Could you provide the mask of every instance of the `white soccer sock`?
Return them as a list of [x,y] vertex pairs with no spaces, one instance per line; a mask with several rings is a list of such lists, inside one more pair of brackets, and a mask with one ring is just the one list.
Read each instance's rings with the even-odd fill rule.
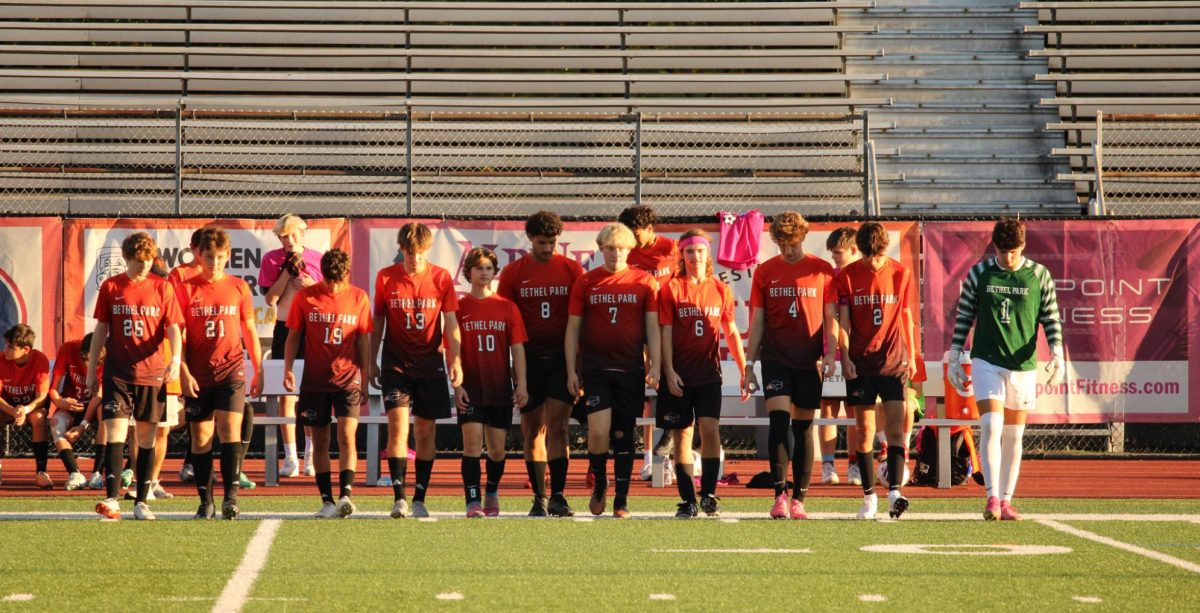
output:
[[311,436],[305,436],[305,461],[311,464],[312,460],[313,450],[313,440]]
[[997,497],[997,491],[1000,487],[1000,470],[1002,462],[1001,443],[1001,438],[1003,423],[1003,411],[992,411],[981,415],[981,459],[987,498]]
[[1003,487],[1003,500],[1011,502],[1017,484],[1023,452],[1023,436],[1025,425],[1004,425],[1001,440],[1001,467],[1000,474]]
[[297,448],[295,443],[284,443],[283,446],[286,460],[294,462],[297,460]]

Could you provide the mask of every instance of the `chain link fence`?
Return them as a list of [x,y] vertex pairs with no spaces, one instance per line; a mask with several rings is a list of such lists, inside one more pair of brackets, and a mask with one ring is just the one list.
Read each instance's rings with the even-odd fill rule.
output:
[[1092,132],[1082,138],[1091,137],[1091,155],[1084,158],[1085,170],[1095,177],[1090,186],[1093,202],[1093,211],[1100,214],[1149,216],[1194,215],[1200,208],[1200,115],[1098,115]]

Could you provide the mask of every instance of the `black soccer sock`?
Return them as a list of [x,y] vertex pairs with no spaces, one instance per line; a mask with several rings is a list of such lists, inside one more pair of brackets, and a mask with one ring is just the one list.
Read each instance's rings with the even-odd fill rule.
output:
[[486,466],[487,479],[485,492],[488,494],[497,494],[499,485],[505,469],[506,459],[495,461],[488,457],[485,462]]
[[594,476],[594,492],[603,492],[607,490],[608,483],[607,474],[607,453],[589,453],[589,468]]
[[462,477],[465,497],[468,504],[480,501],[480,479],[481,475],[480,466],[480,462],[481,456],[468,456],[464,454],[461,460],[461,466],[460,471]]
[[547,463],[538,461],[526,461],[527,472],[535,498],[546,498],[546,488],[545,475]]
[[812,424],[812,420],[792,420],[791,427],[794,443],[794,450],[792,456],[792,465],[794,486],[793,498],[804,501],[810,484],[813,467],[813,450],[809,447],[810,437],[809,430]]
[[154,447],[140,448],[139,449],[135,472],[137,481],[136,490],[136,502],[142,503],[146,502],[147,492],[150,488],[150,475],[153,467],[154,457]]
[[325,471],[315,473],[315,478],[320,496],[323,502],[333,503],[331,472]]
[[550,471],[550,490],[551,494],[560,496],[564,494],[569,465],[569,457],[550,459],[548,463]]
[[860,470],[862,482],[862,488],[865,495],[873,494],[875,486],[875,470],[873,453],[868,452],[860,452],[857,459]]
[[220,448],[221,475],[225,499],[236,500],[238,495],[239,487],[239,476],[241,464],[240,460],[242,447],[241,442],[231,443],[222,442]]
[[416,461],[416,481],[413,499],[414,502],[424,502],[426,494],[426,490],[430,481],[434,460],[423,460],[419,458]]
[[702,468],[701,485],[700,493],[702,497],[708,495],[715,495],[717,484],[719,477],[721,462],[719,458],[701,458],[701,464]]
[[889,490],[900,490],[903,482],[905,463],[905,449],[900,445],[891,445],[888,447],[887,462],[888,470]]
[[184,462],[182,462],[186,465],[194,465],[194,457],[191,451],[189,446],[185,451]]
[[94,445],[93,468],[92,473],[99,473],[106,470],[107,454],[106,456],[107,444],[98,443]]
[[213,501],[211,480],[213,464],[213,457],[211,453],[207,452],[192,454],[192,464],[197,492],[202,502],[210,505]]
[[774,483],[775,497],[787,491],[787,467],[790,454],[788,438],[790,415],[788,411],[770,411],[769,416],[768,450],[771,474]]
[[249,449],[253,437],[254,427],[254,413],[253,406],[248,402],[244,405],[242,425],[241,447],[238,462],[239,473],[241,472],[245,457]]
[[630,488],[632,471],[634,462],[634,450],[631,438],[628,444],[618,441],[614,450],[614,477],[616,488],[614,503],[614,509],[626,506],[628,493]]
[[675,473],[677,488],[682,501],[696,504],[696,496],[694,480],[694,464],[689,464],[675,463]]
[[352,486],[355,480],[356,474],[356,470],[342,469],[339,473],[339,497],[350,497],[352,494]]
[[71,474],[79,472],[77,461],[73,449],[68,447],[68,448],[59,451],[58,455],[68,473]]
[[125,461],[121,453],[123,444],[109,444],[107,449],[105,482],[107,498],[117,498],[120,488],[120,475],[122,471],[122,466]]
[[33,442],[32,446],[35,458],[35,462],[36,472],[46,472],[47,468],[49,444],[46,440],[39,442]]
[[133,444],[127,442],[121,444],[121,453],[124,454],[124,460],[123,469],[117,473],[123,472],[123,470],[129,470],[133,468]]
[[401,500],[406,498],[405,486],[405,482],[407,467],[407,457],[398,458],[388,457],[387,460],[389,470],[392,481],[392,485],[394,496],[394,500]]

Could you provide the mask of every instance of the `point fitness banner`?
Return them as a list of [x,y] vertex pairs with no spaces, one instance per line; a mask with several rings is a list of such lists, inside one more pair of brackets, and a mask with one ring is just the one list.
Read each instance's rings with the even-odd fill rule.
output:
[[[1046,385],[1046,375],[1040,369],[1049,357],[1044,337],[1039,331],[1039,399],[1032,423],[1129,421],[1133,422],[1171,422],[1200,420],[1200,223],[1195,220],[1127,220],[1119,221],[1027,221],[1027,246],[1023,255],[1047,267],[1056,283],[1068,368],[1067,384],[1059,386]],[[924,299],[925,359],[939,361],[949,348],[960,285],[972,265],[995,254],[990,244],[991,222],[927,223],[921,228],[925,243]]]

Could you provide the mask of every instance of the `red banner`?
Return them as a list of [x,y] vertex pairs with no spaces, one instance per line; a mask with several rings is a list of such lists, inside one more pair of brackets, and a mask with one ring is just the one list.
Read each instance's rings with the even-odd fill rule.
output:
[[37,334],[36,347],[53,359],[61,341],[59,321],[61,317],[61,281],[62,235],[61,222],[58,218],[44,217],[0,219],[0,334],[19,322],[30,325]]

